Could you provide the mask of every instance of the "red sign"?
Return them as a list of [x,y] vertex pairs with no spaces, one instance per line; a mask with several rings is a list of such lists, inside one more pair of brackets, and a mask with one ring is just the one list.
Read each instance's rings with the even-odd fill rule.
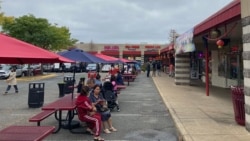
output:
[[104,46],[104,51],[119,51],[119,46],[115,45],[108,45]]
[[127,48],[129,50],[135,50],[140,48],[140,46],[138,45],[126,45],[125,48]]

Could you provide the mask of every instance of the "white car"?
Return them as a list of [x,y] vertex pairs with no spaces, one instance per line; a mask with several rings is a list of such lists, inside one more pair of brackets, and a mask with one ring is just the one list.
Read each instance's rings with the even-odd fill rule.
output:
[[86,70],[87,72],[92,71],[97,71],[97,64],[91,63],[87,65]]
[[102,68],[101,72],[102,71],[103,72],[107,72],[111,69],[111,65],[109,64],[105,64]]
[[10,74],[10,70],[11,66],[9,65],[1,64],[0,67],[0,78],[3,79],[7,79],[8,78]]

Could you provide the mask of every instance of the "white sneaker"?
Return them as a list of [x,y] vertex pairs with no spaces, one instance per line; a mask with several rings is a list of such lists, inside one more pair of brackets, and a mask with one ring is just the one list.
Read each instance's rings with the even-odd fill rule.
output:
[[108,130],[111,131],[116,132],[118,130],[116,129],[113,127],[112,127]]
[[110,129],[104,129],[104,131],[103,129],[104,133],[108,134],[112,133],[108,130]]

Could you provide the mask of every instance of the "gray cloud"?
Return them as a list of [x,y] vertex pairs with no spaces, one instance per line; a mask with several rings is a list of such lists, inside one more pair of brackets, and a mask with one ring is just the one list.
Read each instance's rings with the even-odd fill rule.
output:
[[34,16],[48,19],[50,23],[56,23],[60,26],[65,26],[69,28],[72,36],[82,42],[88,42],[92,41],[98,43],[139,43],[143,42],[154,43],[168,43],[168,34],[171,29],[175,29],[180,34],[181,34],[198,24],[217,11],[232,1],[233,0],[208,0],[210,1],[202,0],[179,0],[175,1],[171,0],[95,0],[76,0],[72,1],[66,0],[47,0],[17,1],[3,0],[1,5],[2,7],[2,12],[9,16],[13,16],[17,17],[29,14],[33,14]]

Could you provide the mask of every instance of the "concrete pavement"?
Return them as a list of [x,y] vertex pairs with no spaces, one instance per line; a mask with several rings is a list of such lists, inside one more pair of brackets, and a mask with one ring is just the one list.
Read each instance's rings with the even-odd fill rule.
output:
[[153,77],[153,80],[161,95],[164,102],[168,108],[171,115],[179,132],[179,137],[181,141],[250,141],[250,133],[246,130],[244,126],[240,126],[235,122],[234,115],[233,107],[230,90],[222,88],[214,87],[210,87],[210,95],[206,97],[205,87],[204,85],[190,86],[181,86],[173,84],[175,79],[168,77],[165,73],[160,77]]
[[[147,87],[152,79],[153,80],[172,118],[176,127],[177,127],[180,141],[250,141],[250,133],[246,131],[245,127],[238,125],[235,121],[233,107],[230,90],[228,89],[214,87],[210,87],[210,96],[206,96],[204,85],[186,86],[174,85],[174,79],[169,77],[165,73],[160,77],[156,77],[150,78],[144,81],[147,75],[142,73],[140,76]],[[27,96],[23,95],[28,90],[20,90],[23,94],[19,96],[19,102],[11,105],[10,101],[14,102],[14,95],[5,96],[1,97],[1,106],[0,111],[6,114],[9,113],[13,116],[0,116],[0,127],[2,128],[14,124],[21,123],[34,125],[31,123],[27,123],[28,116],[29,117],[40,109],[26,109]],[[46,140],[53,140],[62,139],[67,136],[67,139],[81,139],[68,133],[63,131],[64,136],[60,137],[56,135],[51,136]],[[133,90],[133,83],[130,87],[123,92],[138,96],[138,92],[143,93],[139,90]],[[57,91],[54,91],[55,95],[46,95],[46,101],[52,101],[58,97]],[[122,113],[114,113],[115,119],[124,118],[121,114],[128,110],[123,109]],[[47,81],[48,85],[47,86],[55,87],[51,81]],[[7,117],[11,117],[11,122],[5,122]],[[39,78],[29,78],[34,81],[39,80]],[[44,77],[56,77],[52,75],[48,75]],[[30,81],[20,79],[19,82],[22,81]],[[120,122],[114,121],[117,125]],[[59,82],[62,79],[58,77]],[[126,99],[130,97],[122,97]],[[11,112],[15,110],[15,114]],[[121,137],[122,134],[117,134]],[[49,91],[50,94],[53,91]],[[53,116],[51,120],[53,121]],[[10,118],[7,120],[10,121]]]
[[[101,134],[102,137],[109,141],[178,141],[177,132],[172,119],[160,95],[151,78],[147,78],[142,74],[135,79],[135,82],[131,82],[130,85],[119,94],[119,103],[121,110],[119,113],[115,109],[112,113],[112,120],[113,124],[118,130],[118,132],[110,134]],[[27,122],[29,118],[42,110],[39,108],[29,108],[27,103],[28,99],[28,84],[31,82],[45,82],[44,105],[45,105],[58,99],[59,93],[57,83],[63,81],[63,73],[58,73],[50,78],[46,75],[46,80],[43,76],[39,76],[43,79],[41,81],[38,77],[33,77],[23,80],[25,78],[19,78],[18,83],[19,91],[18,95],[14,93],[14,89],[12,88],[7,95],[0,95],[0,130],[11,125],[29,125],[36,126],[36,123]],[[56,134],[52,134],[45,139],[47,141],[56,141],[60,140],[69,141],[90,141],[94,137],[84,134],[73,134],[66,130],[63,129]],[[52,125],[57,126],[57,123],[53,115],[41,122],[41,125]],[[4,92],[6,88],[6,84],[2,79],[0,82],[0,91]],[[87,73],[76,73],[76,80],[78,80],[82,77],[87,77]],[[65,76],[71,76],[73,73],[66,73]],[[63,115],[66,116],[67,112],[63,112]],[[79,120],[76,116],[74,120]]]

